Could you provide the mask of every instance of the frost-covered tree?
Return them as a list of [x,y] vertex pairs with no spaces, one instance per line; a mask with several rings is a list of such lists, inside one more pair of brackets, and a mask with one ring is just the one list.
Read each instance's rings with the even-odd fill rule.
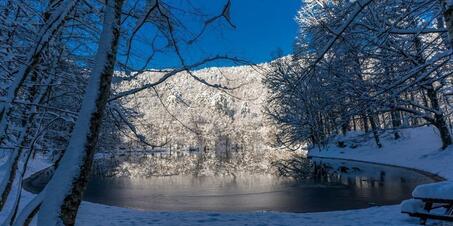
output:
[[[284,123],[292,128],[307,127],[304,131],[293,137],[289,137],[292,142],[310,139],[315,143],[320,143],[332,135],[349,130],[353,127],[367,131],[371,127],[376,144],[380,148],[379,133],[385,129],[395,129],[405,126],[415,126],[426,123],[431,124],[439,130],[443,149],[452,143],[451,133],[447,123],[451,107],[445,99],[445,89],[452,85],[449,79],[451,72],[451,52],[442,15],[446,15],[439,1],[407,1],[389,0],[384,2],[364,1],[304,1],[297,19],[300,26],[300,33],[296,41],[295,61],[291,62],[284,71],[277,69],[269,75],[268,84],[272,91],[271,112],[277,123]],[[304,111],[300,111],[293,102],[304,103]],[[313,97],[311,90],[316,90],[320,94]],[[314,134],[322,138],[314,142]],[[304,125],[294,118],[303,119]],[[400,137],[395,130],[395,138]]]
[[[42,135],[42,127],[50,121],[47,117],[43,103],[48,100],[52,89],[50,84],[56,82],[56,73],[61,72],[62,67],[69,71],[68,64],[59,65],[62,56],[67,54],[59,36],[63,30],[64,24],[75,5],[73,2],[58,2],[52,1],[44,8],[39,2],[36,6],[43,7],[44,11],[35,10],[27,6],[27,2],[19,1],[8,1],[3,10],[2,24],[5,28],[5,38],[1,42],[6,58],[4,62],[4,69],[1,73],[3,85],[4,84],[0,109],[0,140],[3,153],[9,153],[9,158],[5,166],[5,173],[0,183],[0,209],[4,208],[6,202],[10,200],[12,204],[12,210],[7,221],[14,219],[19,203],[20,191],[14,197],[8,196],[15,185],[20,187],[22,177],[25,172],[26,164],[34,149],[27,147],[31,144],[36,144],[36,137]],[[15,20],[13,24],[11,20]]]
[[82,195],[88,181],[90,173],[103,113],[109,97],[112,77],[116,60],[116,56],[120,35],[121,16],[123,0],[107,0],[104,10],[103,27],[94,64],[82,104],[80,112],[67,147],[58,168],[50,181],[47,185],[44,191],[45,193],[38,217],[38,225],[74,225],[77,211],[81,201]]
[[[223,20],[232,25],[229,13],[231,2],[227,1],[214,16],[209,17],[203,14],[199,29],[188,41],[181,38],[186,34],[184,22],[188,21],[187,15],[200,15],[181,13],[187,10],[162,0],[148,1],[125,1],[119,0],[91,1],[66,0],[62,1],[2,1],[0,7],[1,12],[0,57],[2,61],[1,69],[0,138],[2,145],[2,153],[9,155],[5,166],[6,172],[0,183],[0,208],[7,208],[8,216],[4,225],[17,225],[28,224],[37,212],[39,225],[74,225],[79,204],[90,172],[104,111],[117,113],[122,116],[126,115],[116,100],[146,89],[154,88],[179,72],[186,71],[190,74],[190,78],[212,87],[223,88],[217,84],[211,84],[191,73],[191,69],[216,60],[232,60],[232,58],[221,56],[208,57],[193,64],[188,64],[181,49],[182,44],[188,46],[197,41],[211,24]],[[125,80],[134,80],[134,75],[129,72],[139,73],[148,68],[156,52],[173,51],[181,66],[175,71],[161,70],[167,74],[154,83],[150,84],[110,96],[110,85],[115,69],[121,69],[129,75]],[[42,153],[53,152],[55,174],[46,188],[19,212],[21,183],[28,162],[38,151]],[[148,47],[150,51],[138,57],[144,59],[144,65],[137,66],[137,43],[143,48]],[[145,33],[152,42],[143,42],[142,38]],[[10,192],[14,189],[18,190],[13,197]],[[187,11],[194,10],[189,7]]]
[[[262,83],[263,74],[269,67],[267,63],[261,65],[211,68],[195,70],[192,73],[212,84],[221,84],[231,88],[227,90],[220,90],[191,79],[191,75],[186,72],[181,72],[161,86],[145,90],[118,100],[120,104],[128,113],[124,115],[133,129],[126,124],[121,122],[120,115],[115,112],[113,118],[106,123],[121,123],[119,129],[104,127],[100,144],[99,150],[109,154],[113,158],[98,161],[100,173],[107,172],[100,165],[105,164],[115,166],[114,174],[138,176],[185,174],[211,175],[220,174],[233,174],[241,172],[252,172],[263,173],[272,171],[271,163],[273,155],[280,151],[282,155],[287,153],[276,149],[269,138],[270,127],[262,113],[267,92]],[[154,82],[166,73],[149,71],[141,74],[132,82],[122,80],[114,83],[114,93],[120,93]],[[118,131],[126,135],[119,139],[114,140],[109,138],[117,138]],[[136,116],[128,118],[127,114]],[[134,133],[141,135],[135,137]]]

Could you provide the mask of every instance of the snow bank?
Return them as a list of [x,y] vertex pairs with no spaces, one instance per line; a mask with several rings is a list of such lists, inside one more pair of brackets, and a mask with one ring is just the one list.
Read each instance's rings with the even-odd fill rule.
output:
[[395,140],[390,136],[382,138],[383,148],[378,149],[372,140],[361,146],[354,148],[351,147],[339,148],[332,144],[325,149],[320,150],[316,149],[310,150],[308,155],[312,157],[320,157],[346,159],[363,161],[386,164],[405,167],[421,170],[436,174],[449,180],[453,180],[453,164],[450,163],[453,161],[453,146],[445,150],[441,150],[441,141],[435,128],[427,126],[423,127],[401,130],[402,139]]

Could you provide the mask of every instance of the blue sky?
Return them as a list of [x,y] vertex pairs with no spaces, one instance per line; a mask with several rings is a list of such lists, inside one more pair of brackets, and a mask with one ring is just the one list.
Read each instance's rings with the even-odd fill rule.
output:
[[[301,4],[301,0],[232,0],[231,17],[232,22],[236,25],[236,29],[231,28],[224,20],[220,20],[213,24],[195,44],[183,48],[182,52],[188,64],[196,62],[205,57],[220,54],[226,54],[237,57],[244,58],[254,63],[268,62],[279,49],[285,55],[291,53],[293,43],[297,30],[297,26],[294,20],[295,15]],[[190,4],[201,12],[214,15],[221,10],[227,0],[191,0]],[[150,68],[164,68],[179,66],[178,61],[174,54],[170,53],[157,54],[151,64]],[[195,33],[200,30],[201,20],[190,22],[186,24],[187,28]],[[229,65],[229,63],[218,63],[214,65],[220,66]]]

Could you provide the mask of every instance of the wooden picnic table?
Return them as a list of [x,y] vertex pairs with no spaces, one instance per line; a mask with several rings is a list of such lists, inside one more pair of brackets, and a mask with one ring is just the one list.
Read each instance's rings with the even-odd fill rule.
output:
[[420,218],[420,224],[425,225],[428,219],[432,219],[446,221],[453,221],[453,197],[450,196],[453,186],[452,182],[439,182],[420,186],[415,189],[412,195],[414,199],[407,200],[402,203],[402,213],[406,213],[413,217],[416,217]]
[[[434,199],[428,198],[422,198],[414,197],[414,199],[416,199],[421,200],[424,204],[424,209],[426,212],[417,213],[411,214],[415,217],[419,217],[420,219],[420,224],[424,225],[428,219],[431,219],[447,221],[452,221],[453,223],[453,200]],[[438,209],[440,208],[445,208],[445,212],[442,214],[436,213],[432,213],[432,210]]]

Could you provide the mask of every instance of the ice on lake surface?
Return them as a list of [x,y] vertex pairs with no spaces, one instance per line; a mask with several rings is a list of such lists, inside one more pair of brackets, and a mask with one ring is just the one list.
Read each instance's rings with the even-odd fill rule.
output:
[[[434,182],[433,178],[415,171],[402,168],[350,161],[336,160],[315,159],[314,162],[317,167],[317,175],[321,177],[298,180],[281,177],[265,175],[210,176],[199,177],[183,175],[175,176],[142,178],[110,177],[93,176],[85,193],[84,199],[88,201],[110,205],[156,211],[261,211],[310,212],[340,210],[362,208],[378,205],[396,204],[410,197],[411,192],[417,185]],[[43,184],[30,182],[26,187],[30,190],[39,191]]]

